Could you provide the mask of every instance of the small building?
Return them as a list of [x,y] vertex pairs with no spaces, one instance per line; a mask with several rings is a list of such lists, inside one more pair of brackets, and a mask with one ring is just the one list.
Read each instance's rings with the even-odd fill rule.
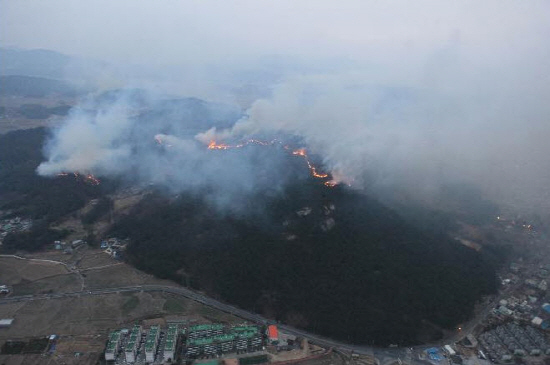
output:
[[75,248],[80,245],[84,244],[84,241],[80,239],[79,240],[75,240],[71,242],[73,243],[70,245],[74,248]]
[[15,319],[11,318],[9,319],[0,319],[0,328],[9,328],[12,324],[14,320]]
[[445,345],[444,348],[450,356],[456,355],[456,353],[453,348],[449,345]]
[[542,318],[538,317],[534,317],[531,322],[532,324],[536,326],[540,326],[542,324],[543,320]]
[[267,332],[268,336],[270,342],[274,342],[278,341],[279,336],[278,335],[278,329],[276,325],[269,325],[268,328]]
[[550,313],[550,303],[546,303],[542,305],[542,308],[548,313]]

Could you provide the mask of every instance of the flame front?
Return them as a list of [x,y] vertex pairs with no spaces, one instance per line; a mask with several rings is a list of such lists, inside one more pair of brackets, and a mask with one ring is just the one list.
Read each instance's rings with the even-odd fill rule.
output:
[[209,144],[208,145],[208,149],[215,150],[223,150],[241,148],[246,146],[250,144],[254,144],[264,146],[272,145],[278,142],[276,141],[278,140],[266,141],[258,140],[254,139],[250,139],[243,142],[239,143],[235,145],[230,145],[221,143],[217,143],[215,140],[211,140]]
[[[308,166],[311,175],[314,177],[323,179],[328,177],[329,175],[325,173],[319,173],[314,165],[310,161],[305,148],[300,148],[300,149],[293,151],[292,154],[296,156],[300,156],[304,158]],[[334,184],[330,187],[335,186]],[[328,186],[330,185],[324,184]]]
[[[219,143],[214,140],[210,141],[207,148],[210,150],[224,150],[241,148],[251,144],[266,146],[278,144],[282,143],[276,139],[271,141],[265,141],[253,139],[250,139],[234,145]],[[315,166],[308,157],[306,148],[300,148],[292,151],[292,155],[302,157],[306,162],[311,176],[320,179],[325,179],[330,178],[329,174],[325,173],[319,172]],[[328,187],[333,187],[339,184],[337,180],[331,178],[331,180],[325,181],[324,185]],[[283,145],[283,148],[288,151],[291,151],[291,147],[287,145]]]
[[221,143],[220,144],[216,143],[217,142],[213,140],[209,143],[208,148],[208,149],[215,150],[224,150],[238,148],[244,147],[245,144],[229,145]]
[[[83,175],[78,172],[74,172],[72,173],[76,181],[80,179],[93,185],[100,185],[101,181],[92,174],[90,173]],[[62,177],[68,176],[70,174],[66,172],[61,172],[57,174],[57,176]]]
[[100,184],[100,180],[95,177],[95,176],[91,174],[87,174],[85,179],[93,185],[98,185]]

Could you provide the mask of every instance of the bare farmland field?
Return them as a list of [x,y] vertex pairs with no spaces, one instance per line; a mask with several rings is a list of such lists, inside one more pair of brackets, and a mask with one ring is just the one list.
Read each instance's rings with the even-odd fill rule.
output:
[[0,281],[2,284],[13,285],[18,284],[24,281],[34,281],[45,278],[66,274],[69,272],[64,265],[48,262],[42,262],[22,260],[10,257],[0,257]]
[[[0,344],[10,340],[26,340],[57,334],[59,338],[55,352],[50,355],[25,354],[15,355],[0,355],[0,363],[8,365],[31,364],[95,364],[102,354],[108,332],[116,328],[128,328],[136,322],[183,320],[192,323],[217,322],[230,323],[241,323],[242,319],[176,295],[157,292],[135,292],[73,297],[4,304],[0,304],[0,318],[14,318],[14,322],[10,328],[5,328],[0,331]],[[79,291],[83,279],[86,289],[150,284],[171,285],[178,286],[173,282],[158,279],[142,272],[127,264],[115,260],[101,250],[84,246],[68,255],[53,250],[26,256],[35,260],[51,260],[49,261],[34,261],[9,257],[0,257],[0,282],[12,285],[15,295]]]

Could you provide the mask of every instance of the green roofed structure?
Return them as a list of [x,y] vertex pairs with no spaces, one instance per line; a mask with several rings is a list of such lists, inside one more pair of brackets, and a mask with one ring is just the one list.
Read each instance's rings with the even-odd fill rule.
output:
[[145,347],[146,361],[150,362],[154,362],[155,355],[157,348],[160,331],[159,330],[159,326],[151,326],[148,333],[146,338]]
[[201,325],[196,325],[189,327],[189,332],[203,331],[208,330],[214,330],[223,329],[223,324],[199,324]]
[[263,342],[259,327],[251,325],[244,325],[232,327],[225,327],[220,324],[215,325],[205,324],[203,325],[196,325],[189,328],[186,349],[188,357],[195,357],[202,354],[209,355],[216,355],[238,351],[242,351],[257,350],[261,348]]
[[142,328],[140,325],[134,325],[131,332],[129,336],[128,343],[127,341],[125,352],[126,362],[130,363],[134,363],[136,360],[136,356],[140,342],[141,338]]
[[107,345],[107,347],[105,353],[105,357],[106,361],[115,360],[117,354],[119,349],[120,341],[121,334],[120,331],[114,331],[109,334],[109,339]]
[[166,336],[166,339],[164,349],[164,362],[169,360],[174,361],[176,352],[178,333],[178,324],[169,324]]

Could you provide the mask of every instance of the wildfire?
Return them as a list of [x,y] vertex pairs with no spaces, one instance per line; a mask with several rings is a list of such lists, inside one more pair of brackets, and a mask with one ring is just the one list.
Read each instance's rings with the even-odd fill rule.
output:
[[[311,174],[314,177],[323,179],[328,177],[329,175],[325,173],[319,173],[314,165],[310,161],[305,148],[300,148],[300,149],[293,151],[292,154],[296,156],[300,156],[303,157],[307,164]],[[332,187],[336,185],[337,184],[331,185],[327,185],[325,181],[325,185],[328,186]]]
[[[250,139],[239,143],[232,145],[221,143],[216,142],[215,140],[211,140],[208,145],[208,149],[213,150],[224,150],[240,148],[244,147],[248,145],[253,144],[264,146],[274,145],[277,144],[281,144],[281,142],[277,140],[267,141],[258,140],[254,139]],[[307,150],[304,148],[300,148],[291,152],[293,155],[303,157],[308,166],[309,171],[312,176],[316,178],[323,179],[329,178],[329,174],[319,172],[312,162],[310,160],[307,154]],[[338,183],[333,179],[323,183],[328,187],[335,187]],[[288,151],[291,151],[291,146],[283,145],[283,148]]]
[[208,146],[208,149],[215,150],[225,150],[229,149],[240,148],[244,146],[244,144],[230,145],[225,144],[221,143],[219,144],[215,142],[217,141],[211,141]]
[[254,144],[264,146],[272,145],[278,142],[277,140],[267,141],[258,140],[254,139],[250,139],[243,142],[239,143],[235,145],[231,145],[220,143],[218,143],[214,140],[210,141],[208,145],[208,149],[215,150],[223,150],[241,148],[251,144]]
[[92,184],[93,185],[98,185],[100,184],[100,180],[95,177],[95,176],[91,174],[87,174],[89,175],[86,175],[86,180]]
[[[90,173],[84,175],[78,172],[73,172],[72,174],[76,180],[82,179],[84,181],[93,185],[98,185],[102,182],[92,174]],[[64,177],[69,175],[70,174],[66,172],[62,172],[57,174],[57,176]]]

